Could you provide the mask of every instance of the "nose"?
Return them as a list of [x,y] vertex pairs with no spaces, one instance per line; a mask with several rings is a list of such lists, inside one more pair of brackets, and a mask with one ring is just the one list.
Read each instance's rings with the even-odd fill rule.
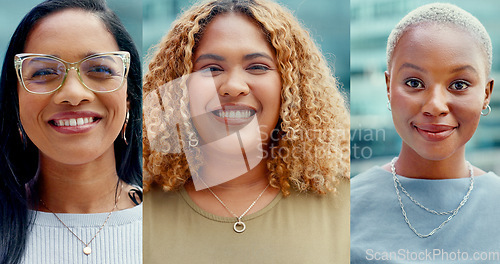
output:
[[434,85],[434,86],[427,90],[426,93],[423,104],[422,109],[423,114],[427,116],[446,116],[450,112],[449,105],[450,96],[446,88],[442,86],[438,85]]
[[63,83],[61,87],[55,92],[54,99],[55,103],[60,104],[68,104],[72,106],[76,106],[84,102],[92,102],[95,98],[95,94],[90,90],[85,87],[81,82],[75,69],[71,68],[68,72],[66,78]]
[[251,91],[246,80],[245,81],[244,73],[235,70],[228,73],[225,80],[220,85],[218,92],[220,96],[227,96],[236,97],[240,95],[246,95]]

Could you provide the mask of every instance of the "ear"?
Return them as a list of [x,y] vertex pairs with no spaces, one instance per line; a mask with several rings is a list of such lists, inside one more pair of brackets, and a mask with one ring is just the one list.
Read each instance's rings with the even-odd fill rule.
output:
[[483,105],[483,109],[486,109],[487,106],[490,102],[492,91],[493,91],[494,81],[493,79],[489,79],[488,83],[486,84],[485,91],[485,96]]
[[385,71],[385,78],[387,93],[388,100],[390,101],[390,76],[388,72],[389,71]]

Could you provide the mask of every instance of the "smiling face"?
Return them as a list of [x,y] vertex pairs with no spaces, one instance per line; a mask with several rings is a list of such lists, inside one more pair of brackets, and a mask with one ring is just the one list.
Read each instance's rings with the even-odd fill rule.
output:
[[220,151],[228,153],[241,153],[241,143],[246,150],[259,149],[263,141],[268,141],[270,134],[276,125],[279,117],[281,84],[281,79],[279,74],[274,50],[267,41],[263,32],[255,23],[245,16],[237,14],[225,14],[217,17],[207,26],[193,57],[194,69],[188,81],[191,117],[203,144],[210,143],[237,132],[242,140],[231,143],[211,144]]
[[[76,165],[88,163],[105,155],[114,159],[114,153],[113,144],[123,125],[127,108],[127,86],[126,82],[116,91],[109,93],[95,93],[86,88],[79,82],[76,70],[70,69],[63,86],[55,92],[50,94],[30,94],[18,84],[19,103],[21,123],[28,136],[38,148],[41,154],[41,161],[54,161],[59,163]],[[33,27],[26,41],[24,52],[52,55],[68,62],[76,62],[92,54],[106,52],[119,51],[118,46],[113,36],[98,17],[89,12],[73,9],[66,9],[43,18]]]
[[458,154],[463,155],[466,142],[472,137],[478,125],[481,110],[488,104],[494,81],[487,79],[486,56],[475,39],[468,33],[454,26],[447,26],[431,24],[422,24],[413,27],[404,34],[396,45],[389,71],[386,75],[388,94],[391,105],[393,120],[397,131],[403,140],[402,154],[415,154],[425,159],[432,160],[442,160]]

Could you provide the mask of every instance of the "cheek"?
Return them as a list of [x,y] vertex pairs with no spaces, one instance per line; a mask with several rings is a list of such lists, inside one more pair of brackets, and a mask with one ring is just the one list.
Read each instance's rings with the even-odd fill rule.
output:
[[41,115],[45,107],[49,102],[48,96],[44,95],[39,95],[29,94],[24,91],[20,91],[18,88],[19,96],[19,113],[21,122],[25,130],[31,130],[30,128],[37,120]]
[[261,139],[264,142],[270,140],[270,136],[277,123],[280,116],[281,96],[281,90],[282,86],[280,76],[275,76],[274,78],[270,78],[265,80],[259,83],[259,89],[254,89],[254,94],[260,102],[261,106],[263,110],[263,114],[259,116],[258,122],[260,127]]
[[472,98],[468,99],[462,100],[457,100],[453,107],[454,107],[456,115],[455,115],[459,122],[461,126],[466,126],[471,130],[475,131],[479,123],[481,116],[482,102],[476,98]]
[[401,85],[391,86],[390,96],[391,104],[392,108],[399,109],[413,108],[420,101],[419,94],[417,93],[412,94],[407,91],[405,87],[402,87]]
[[[400,88],[396,87],[397,88],[391,88],[391,103],[390,101],[391,112],[395,125],[397,125],[404,120],[408,119],[415,115],[419,113],[419,109],[418,104],[419,104],[417,96],[413,96],[403,93]],[[397,119],[400,122],[396,122]]]
[[281,91],[282,87],[281,80],[278,74],[273,76],[269,76],[269,78],[264,78],[260,80],[253,84],[254,89],[253,93],[259,100],[264,108],[268,108],[267,111],[278,112],[281,104]]
[[116,92],[118,93],[102,94],[104,95],[108,95],[110,96],[105,98],[106,102],[103,102],[111,108],[112,107],[119,109],[127,109],[127,86],[126,86],[121,89]]
[[127,94],[127,89],[126,85],[125,87],[117,91],[113,92],[109,94],[98,94],[101,101],[108,110],[109,113],[113,113],[114,115],[112,126],[121,128],[125,120],[126,113],[128,109]]
[[206,113],[206,108],[209,101],[214,98],[218,98],[216,89],[214,81],[212,78],[202,78],[195,76],[189,78],[187,85],[189,96],[189,109],[192,116],[200,115]]

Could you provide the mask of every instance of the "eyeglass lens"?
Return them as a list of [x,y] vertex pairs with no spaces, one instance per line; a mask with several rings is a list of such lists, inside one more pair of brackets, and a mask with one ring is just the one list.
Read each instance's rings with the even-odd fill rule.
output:
[[[104,55],[102,56],[92,57],[81,62],[79,66],[79,72],[82,82],[90,89],[96,91],[111,91],[119,88],[123,81],[125,71],[123,62],[121,56],[111,55]],[[22,66],[22,79],[26,88],[30,91],[38,93],[43,93],[56,90],[62,84],[66,72],[66,68],[65,64],[55,59],[43,57],[31,57],[24,60]]]

